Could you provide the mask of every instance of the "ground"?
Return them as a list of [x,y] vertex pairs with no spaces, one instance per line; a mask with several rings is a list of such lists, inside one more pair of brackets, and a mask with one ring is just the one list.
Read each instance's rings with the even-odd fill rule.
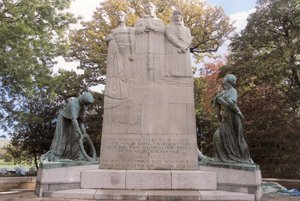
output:
[[[22,193],[15,194],[1,195],[0,193],[0,200],[3,201],[69,201],[67,200],[74,201],[83,201],[85,200],[75,199],[60,199],[54,198],[56,199],[46,198],[40,198],[33,194],[33,192],[24,192]],[[289,196],[285,196],[272,194],[264,194],[261,201],[300,201],[300,197]]]

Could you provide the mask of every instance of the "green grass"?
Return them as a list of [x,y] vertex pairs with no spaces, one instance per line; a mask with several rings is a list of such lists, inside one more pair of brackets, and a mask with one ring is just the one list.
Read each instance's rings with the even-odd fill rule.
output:
[[[4,159],[0,159],[0,169],[5,168],[9,170],[14,170],[15,167],[20,167],[21,166],[20,165],[14,165],[14,163],[12,162],[4,162]],[[26,170],[28,170],[31,166],[26,165],[22,165],[21,167],[24,168]]]

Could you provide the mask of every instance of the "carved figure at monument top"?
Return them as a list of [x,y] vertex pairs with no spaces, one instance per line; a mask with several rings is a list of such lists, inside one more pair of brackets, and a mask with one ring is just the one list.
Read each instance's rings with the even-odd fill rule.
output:
[[192,77],[191,57],[189,49],[192,41],[192,37],[189,28],[183,25],[182,14],[180,10],[174,10],[172,17],[172,22],[166,26],[166,35],[167,39],[166,46],[166,67],[169,75],[173,76],[186,77]]
[[156,8],[151,2],[144,4],[144,17],[137,20],[135,27],[135,32],[136,36],[135,40],[135,55],[137,59],[136,63],[139,68],[141,76],[142,77],[146,76],[147,78],[154,79],[160,79],[163,74],[164,74],[163,70],[163,66],[162,62],[164,61],[165,45],[165,26],[164,22],[160,19],[155,16]]
[[[93,96],[89,93],[84,93],[77,98],[71,99],[59,113],[56,125],[56,128],[53,140],[49,151],[45,154],[41,156],[41,162],[60,162],[83,161],[96,161],[96,154],[95,149],[88,135],[87,135],[85,127],[83,123],[83,118],[86,111],[88,105],[89,105],[94,101]],[[87,154],[84,148],[83,143],[84,139],[88,141],[93,152],[93,156],[91,157]]]
[[242,163],[253,164],[249,151],[248,146],[244,138],[244,128],[243,124],[244,118],[237,104],[237,99],[238,95],[236,90],[234,87],[236,84],[236,78],[233,74],[229,74],[224,77],[223,84],[224,90],[216,95],[213,99],[213,103],[216,108],[217,106],[217,113],[219,121],[219,127],[214,135],[215,160],[227,163]]
[[125,100],[127,100],[128,96],[126,83],[126,79],[130,76],[132,70],[131,67],[131,63],[134,59],[133,53],[134,47],[134,34],[133,28],[126,26],[125,21],[126,16],[125,12],[121,11],[116,13],[118,20],[118,27],[112,30],[110,35],[107,38],[109,42],[108,49],[107,74],[107,80],[105,92],[105,96],[111,99],[113,99],[108,102],[111,104],[104,106],[109,107],[115,107],[121,104]]

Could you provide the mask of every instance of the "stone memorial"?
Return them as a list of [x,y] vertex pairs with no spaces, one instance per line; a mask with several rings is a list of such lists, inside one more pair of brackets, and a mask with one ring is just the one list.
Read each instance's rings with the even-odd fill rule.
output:
[[[221,200],[228,200],[258,201],[260,197],[255,186],[252,191],[245,191],[243,181],[240,181],[240,175],[245,176],[242,171],[237,177],[229,178],[229,185],[223,173],[211,166],[199,167],[197,143],[192,68],[189,48],[192,41],[190,30],[183,23],[181,10],[174,10],[170,24],[166,25],[162,20],[156,17],[156,7],[151,3],[145,3],[144,8],[144,16],[137,21],[134,27],[125,26],[125,12],[117,12],[118,25],[107,38],[108,44],[107,69],[107,82],[104,94],[104,109],[99,168],[94,166],[81,170],[79,175],[74,176],[79,183],[80,187],[69,186],[69,190],[50,190],[40,193],[44,196],[56,198],[73,198],[101,200]],[[246,178],[259,181],[259,176],[253,178],[253,174],[248,174]],[[236,185],[240,189],[229,189],[230,185]],[[232,171],[231,175],[237,173]]]
[[[104,118],[100,162],[100,168],[107,169],[143,169],[147,170],[164,169],[188,169],[193,170],[198,169],[195,119],[193,89],[193,81],[189,46],[191,42],[191,35],[189,29],[182,25],[180,16],[174,14],[173,21],[170,25],[165,26],[164,22],[155,16],[155,6],[149,2],[145,7],[145,17],[138,20],[134,28],[135,37],[130,37],[132,33],[131,28],[122,25],[111,31],[114,36],[109,43],[107,82],[108,86],[105,91]],[[135,49],[134,60],[130,61],[131,49],[131,38],[135,38]],[[126,70],[122,64],[126,64]],[[131,72],[127,76],[125,72]],[[121,61],[116,63],[117,59]]]

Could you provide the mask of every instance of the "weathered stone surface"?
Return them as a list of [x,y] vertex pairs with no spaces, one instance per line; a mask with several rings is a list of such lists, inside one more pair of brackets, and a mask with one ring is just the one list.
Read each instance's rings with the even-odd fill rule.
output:
[[127,171],[126,178],[126,189],[171,189],[171,172],[169,171],[148,170],[147,170],[130,170],[132,171]]
[[198,191],[176,191],[168,191],[164,190],[162,191],[154,190],[150,190],[149,193],[149,200],[162,201],[172,201],[176,200],[183,201],[201,201],[201,199],[200,195]]
[[196,171],[171,171],[172,177],[172,189],[176,189],[197,190],[216,190],[217,188],[216,174],[212,172]]
[[98,190],[95,195],[94,198],[96,200],[147,200],[148,198],[148,191],[146,190]]
[[126,171],[124,170],[116,170],[110,171],[112,170],[108,170],[98,169],[100,170],[96,170],[86,171],[82,172],[81,187],[86,189],[90,188],[105,189],[125,189],[125,185]]
[[262,195],[261,183],[262,181],[261,175],[261,171],[259,169],[255,171],[240,170],[224,168],[213,167],[205,166],[199,166],[199,170],[203,171],[214,172],[216,173],[217,177],[217,187],[220,190],[238,192],[251,194],[255,196],[255,200],[259,201]]
[[58,198],[65,198],[74,199],[72,198],[81,199],[94,199],[94,196],[97,190],[91,189],[73,189],[69,190],[65,190],[52,192],[46,194],[47,197]]
[[81,177],[81,172],[83,171],[97,169],[99,168],[99,165],[89,165],[85,166],[77,166],[67,167],[55,168],[45,169],[41,168],[38,170],[36,186],[35,191],[37,194],[41,194],[44,191],[52,191],[70,189],[78,188],[80,187]]
[[254,195],[249,194],[232,192],[220,191],[200,191],[201,200],[204,201],[254,201],[255,199]]
[[[195,116],[191,59],[188,48],[191,42],[191,37],[189,29],[181,24],[181,16],[173,17],[174,23],[168,25],[168,31],[166,36],[166,27],[163,21],[155,16],[155,7],[151,3],[145,5],[145,17],[138,20],[134,28],[134,45],[133,60],[129,62],[127,60],[131,45],[130,37],[131,33],[130,29],[123,24],[113,30],[108,53],[108,74],[107,79],[108,87],[105,93],[103,129],[102,133],[101,146],[100,168],[106,169],[157,170],[171,169],[194,170],[198,169]],[[125,73],[125,66],[130,73]],[[124,42],[118,44],[119,40]]]

